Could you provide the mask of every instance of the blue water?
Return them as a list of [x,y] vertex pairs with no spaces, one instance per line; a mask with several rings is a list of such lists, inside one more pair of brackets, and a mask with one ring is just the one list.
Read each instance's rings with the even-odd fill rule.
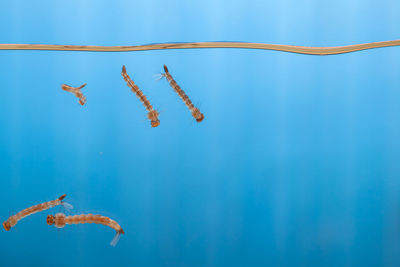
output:
[[[10,232],[0,231],[0,266],[361,266],[400,266],[400,46],[325,57],[301,55],[270,51],[235,49],[202,49],[109,53],[37,51],[0,51],[1,108],[0,113],[0,216],[2,221],[24,208],[68,194],[66,201],[76,206],[72,214],[97,213],[116,219],[126,232],[116,247],[109,246],[115,231],[102,225],[71,225],[58,229],[45,223],[46,215],[58,212],[58,208],[33,215],[21,221]],[[0,43],[34,43],[90,45],[133,45],[150,43],[198,41],[240,41],[313,46],[331,46],[399,39],[400,2],[353,0],[202,1],[0,1]],[[172,75],[205,115],[204,121],[198,124],[165,80],[155,81],[153,75],[162,72],[163,63],[168,66]],[[123,63],[130,75],[160,112],[161,126],[151,129],[144,107],[130,91],[120,74]],[[75,86],[88,83],[83,90],[88,103],[82,108],[73,95],[60,89],[63,83]]]

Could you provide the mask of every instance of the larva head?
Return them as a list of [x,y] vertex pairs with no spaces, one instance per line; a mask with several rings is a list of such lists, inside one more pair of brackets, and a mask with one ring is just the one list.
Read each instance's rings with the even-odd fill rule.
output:
[[157,111],[153,109],[154,110],[149,111],[148,114],[148,118],[151,122],[151,126],[154,127],[156,127],[160,125],[160,122],[158,118],[158,113]]
[[6,222],[3,222],[3,226],[6,231],[9,231],[11,228],[11,226],[9,222],[8,221],[4,221]]
[[54,216],[55,215],[48,215],[46,221],[48,225],[52,225],[54,224],[56,228],[61,228],[65,226],[65,215],[62,213],[58,213]]
[[168,70],[168,69],[166,65],[164,65],[164,70],[167,74]]
[[126,68],[124,64],[122,68],[122,73],[126,73]]
[[14,216],[10,216],[3,224],[3,227],[8,231],[14,226],[18,223],[18,217],[16,215],[12,215]]
[[196,119],[197,122],[201,122],[204,118],[204,114],[200,112],[200,110],[198,108],[194,108],[192,112],[192,116]]
[[57,199],[61,201],[66,197],[66,194],[64,194]]
[[200,113],[200,114],[196,119],[197,122],[201,122],[204,118],[204,114]]
[[154,127],[156,127],[160,125],[160,121],[158,120],[152,120],[151,122],[151,126]]
[[48,225],[53,225],[55,221],[55,217],[52,215],[48,215],[46,221]]

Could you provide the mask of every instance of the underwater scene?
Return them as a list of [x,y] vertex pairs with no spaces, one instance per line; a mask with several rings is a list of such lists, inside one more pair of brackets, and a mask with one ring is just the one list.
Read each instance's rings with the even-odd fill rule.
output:
[[286,0],[120,1],[28,1],[16,0],[0,2],[0,81],[2,93],[0,113],[0,220],[0,266],[400,266],[400,2],[396,0],[372,1],[367,0],[305,1]]

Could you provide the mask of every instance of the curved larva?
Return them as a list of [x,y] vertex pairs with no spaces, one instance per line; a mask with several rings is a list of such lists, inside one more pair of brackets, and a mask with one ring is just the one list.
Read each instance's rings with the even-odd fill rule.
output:
[[116,231],[116,234],[110,244],[115,247],[119,239],[120,234],[124,234],[125,233],[121,227],[117,222],[113,220],[108,217],[100,215],[86,214],[70,216],[66,216],[66,215],[62,213],[58,213],[55,215],[48,215],[46,220],[48,225],[54,225],[58,228],[63,228],[67,224],[77,224],[92,223],[101,224],[110,227]]
[[78,99],[79,97],[79,102],[82,106],[83,105],[86,103],[86,98],[81,91],[82,88],[86,86],[86,83],[78,87],[72,87],[68,85],[64,84],[60,87],[65,91],[70,92],[74,94]]
[[58,205],[63,205],[70,206],[70,205],[62,201],[66,197],[66,193],[57,199],[32,206],[21,211],[14,215],[9,217],[3,224],[4,229],[8,231],[14,226],[18,223],[18,221],[28,216],[41,211],[46,210]]

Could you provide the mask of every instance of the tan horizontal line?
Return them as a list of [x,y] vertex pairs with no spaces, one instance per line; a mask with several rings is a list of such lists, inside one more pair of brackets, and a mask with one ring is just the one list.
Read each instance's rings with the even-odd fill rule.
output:
[[312,47],[288,45],[283,45],[259,43],[237,42],[201,42],[179,43],[166,43],[130,46],[98,46],[66,45],[27,44],[0,44],[0,50],[43,50],[66,51],[81,51],[104,52],[121,52],[138,51],[153,50],[176,49],[205,48],[236,48],[253,49],[272,50],[296,53],[316,55],[329,55],[347,53],[363,50],[377,48],[395,46],[400,46],[400,40],[394,40],[390,41],[385,41],[334,47]]

